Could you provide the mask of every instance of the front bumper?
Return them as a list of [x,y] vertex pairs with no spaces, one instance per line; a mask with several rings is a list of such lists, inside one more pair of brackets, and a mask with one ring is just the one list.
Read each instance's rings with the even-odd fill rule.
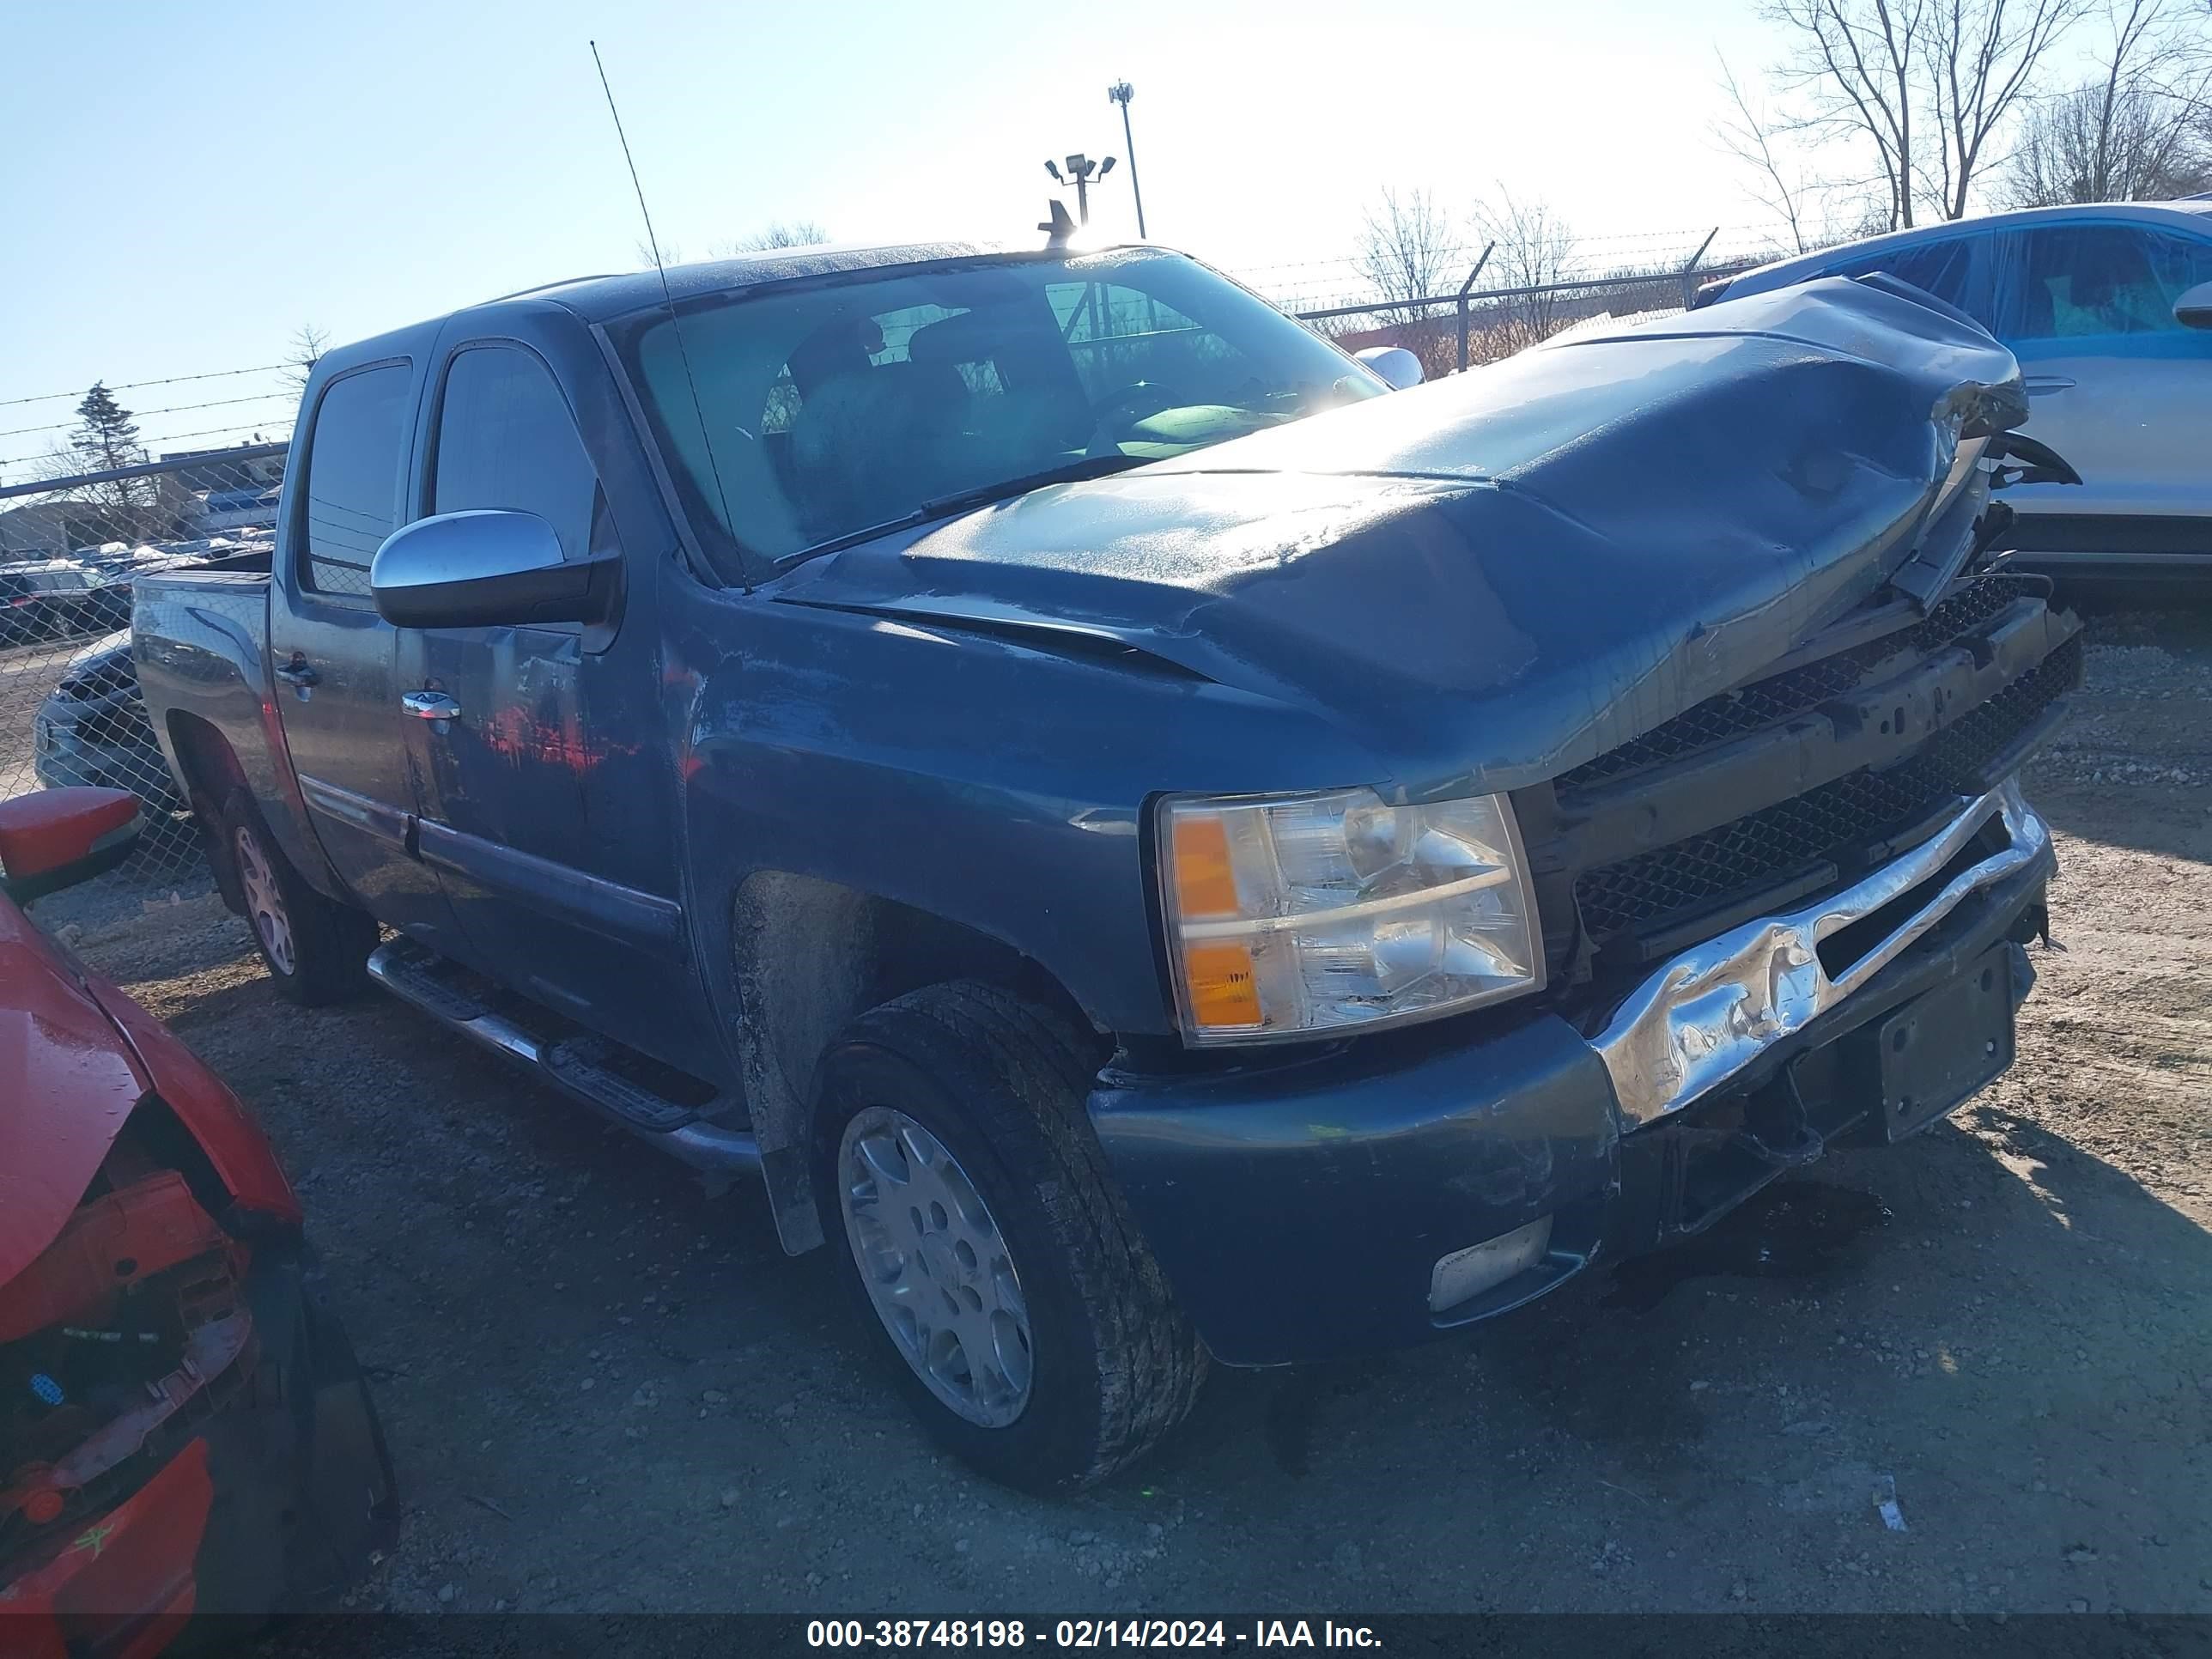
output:
[[[2010,940],[2015,1004],[2032,979],[2019,946],[2044,927],[2043,890],[2056,866],[2048,830],[2010,782],[1966,808],[1943,834],[1807,911],[1745,925],[1661,965],[1592,1040],[1554,1014],[1537,1012],[1470,1041],[1460,1022],[1262,1067],[1175,1078],[1107,1073],[1089,1100],[1091,1118],[1131,1209],[1182,1302],[1216,1357],[1232,1364],[1279,1364],[1407,1345],[1524,1304],[1600,1259],[1617,1259],[1708,1224],[1783,1170],[1867,1125],[1878,1103],[1850,1038],[1864,1026],[1954,981]],[[1546,1253],[1512,1278],[1438,1315],[1428,1304],[1438,1259],[1549,1217]]]

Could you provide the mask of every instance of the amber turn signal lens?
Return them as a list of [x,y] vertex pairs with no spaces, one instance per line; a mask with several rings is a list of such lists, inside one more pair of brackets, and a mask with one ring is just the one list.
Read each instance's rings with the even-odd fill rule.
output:
[[1185,948],[1184,966],[1193,1017],[1200,1029],[1255,1028],[1261,1024],[1262,1016],[1251,950],[1242,943],[1193,944]]
[[1225,824],[1218,816],[1193,814],[1173,818],[1173,870],[1178,912],[1184,920],[1237,916],[1239,907]]

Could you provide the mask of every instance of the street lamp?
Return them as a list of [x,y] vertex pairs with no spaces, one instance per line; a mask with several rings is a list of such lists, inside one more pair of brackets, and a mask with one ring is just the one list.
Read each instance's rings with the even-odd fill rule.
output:
[[1129,159],[1132,185],[1139,240],[1147,240],[1131,129],[1128,106],[1133,96],[1133,88],[1129,82],[1123,80],[1112,84],[1108,88],[1109,101],[1120,106],[1125,130],[1125,152]]
[[1087,188],[1093,177],[1102,178],[1115,166],[1115,158],[1109,156],[1097,162],[1079,152],[1063,158],[1067,174],[1064,179],[1060,167],[1048,158],[1044,163],[1047,172],[1057,183],[1074,183],[1079,198],[1079,223],[1086,227],[1088,222]]

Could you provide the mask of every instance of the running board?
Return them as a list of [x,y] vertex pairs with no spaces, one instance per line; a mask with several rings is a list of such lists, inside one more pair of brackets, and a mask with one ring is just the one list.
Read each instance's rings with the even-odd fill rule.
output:
[[760,1156],[755,1135],[711,1121],[708,1115],[719,1101],[696,1106],[670,1098],[615,1069],[623,1051],[609,1040],[568,1026],[558,1016],[532,1005],[531,1029],[455,980],[455,965],[410,940],[398,939],[380,946],[367,961],[368,975],[392,994],[477,1044],[527,1066],[556,1088],[599,1111],[667,1153],[709,1175],[726,1176],[759,1169]]

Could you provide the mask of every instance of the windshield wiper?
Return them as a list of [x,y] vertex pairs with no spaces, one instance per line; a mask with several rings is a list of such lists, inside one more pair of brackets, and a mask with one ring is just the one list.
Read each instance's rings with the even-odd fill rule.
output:
[[1120,454],[1090,455],[1052,468],[927,500],[915,510],[918,516],[926,519],[1009,499],[1051,485],[1107,476],[1146,464],[1143,459]]
[[892,519],[833,537],[786,557],[781,563],[794,564],[902,529],[942,519],[967,509],[1017,497],[1048,486],[1112,475],[1147,463],[1146,458],[1112,454],[1085,456],[1057,466],[925,500],[915,507]]

